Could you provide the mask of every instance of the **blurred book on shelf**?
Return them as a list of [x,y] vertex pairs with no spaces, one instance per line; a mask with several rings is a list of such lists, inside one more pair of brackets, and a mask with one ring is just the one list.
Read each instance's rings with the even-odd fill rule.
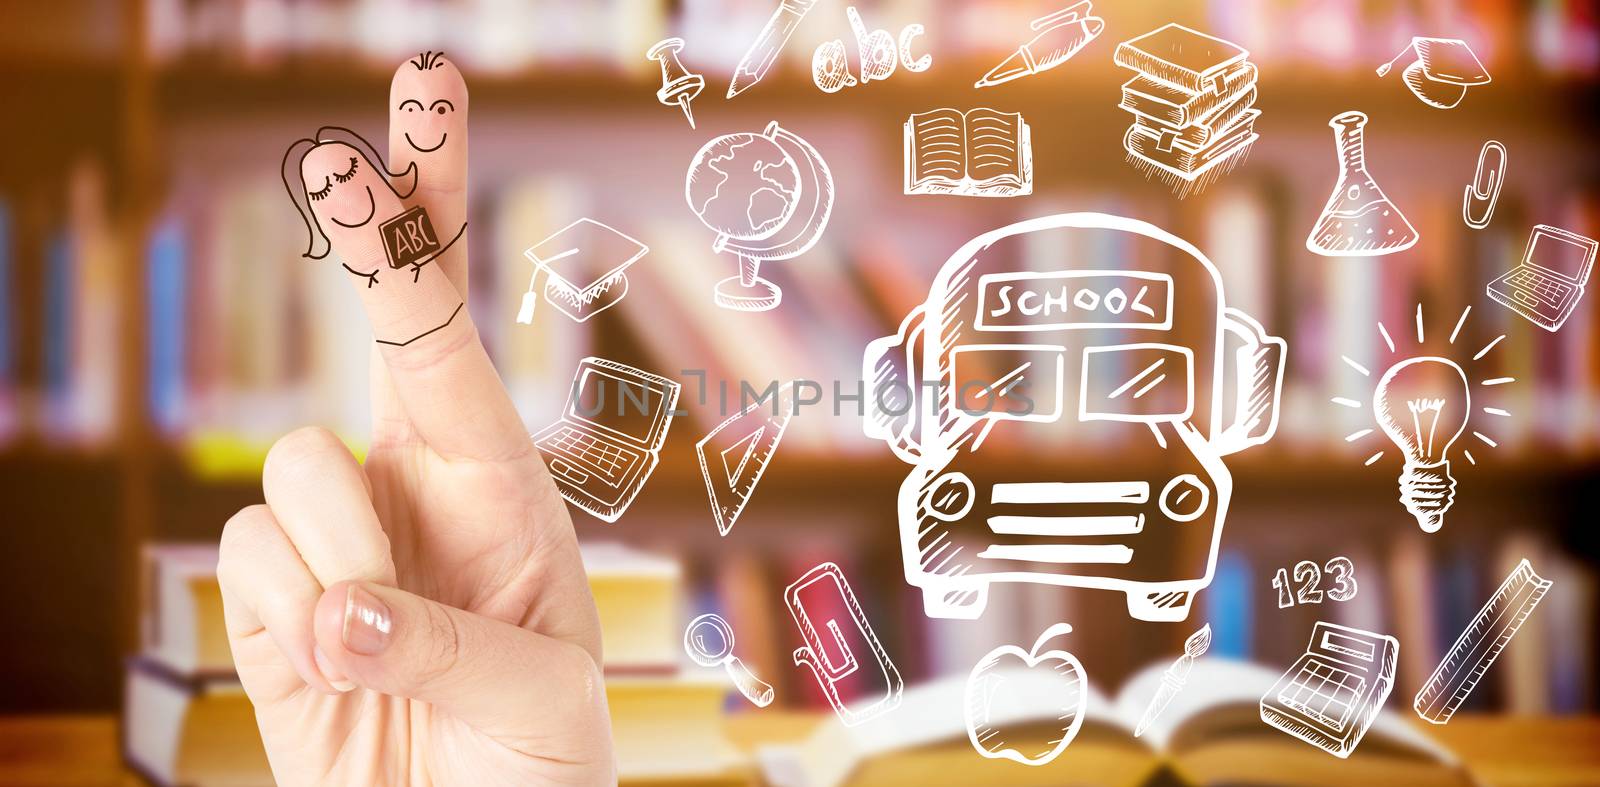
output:
[[[235,0],[201,3],[178,0],[147,0],[144,11],[147,44],[158,59],[168,61],[191,55],[214,57],[252,67],[267,67],[286,58],[325,56],[368,61],[381,68],[424,49],[446,49],[475,69],[504,72],[547,64],[596,64],[640,74],[651,65],[641,56],[650,43],[672,34],[689,40],[695,60],[717,71],[731,71],[771,13],[770,4],[716,0],[535,0],[531,2],[406,2],[402,0]],[[1252,60],[1322,69],[1381,65],[1415,33],[1415,16],[1398,5],[1354,3],[1267,5],[1210,0],[1186,14],[1212,36],[1260,42],[1252,49]],[[1534,67],[1551,74],[1582,73],[1594,69],[1600,42],[1600,20],[1582,3],[1542,3],[1524,7],[1474,4],[1476,23],[1463,30],[1491,73],[1507,66],[1507,51],[1530,49]],[[918,21],[928,26],[919,44],[947,59],[1014,51],[1030,34],[1029,23],[1043,12],[1000,1],[902,0],[863,8],[871,27],[895,31]],[[816,43],[835,38],[854,43],[843,13],[808,13],[794,41],[780,52],[780,68],[806,70]],[[1114,30],[1148,30],[1170,20],[1171,11],[1157,4],[1096,8]]]

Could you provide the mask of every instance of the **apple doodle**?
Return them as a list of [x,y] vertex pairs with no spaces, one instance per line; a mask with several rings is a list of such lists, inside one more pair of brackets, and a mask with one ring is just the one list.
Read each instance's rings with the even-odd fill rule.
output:
[[[1049,641],[1072,631],[1071,624],[1057,623],[1046,629],[1027,653],[1015,645],[1005,645],[991,651],[975,665],[966,683],[965,710],[969,740],[981,756],[991,759],[1007,759],[1027,766],[1041,766],[1051,762],[1072,743],[1083,723],[1087,694],[1083,667],[1075,656],[1063,650],[1043,650]],[[1047,737],[1036,740],[1020,740],[1008,733],[1005,726],[1029,715],[1027,709],[1039,705],[1041,696],[1047,698],[1053,709],[1058,709],[1059,728],[1052,727]]]

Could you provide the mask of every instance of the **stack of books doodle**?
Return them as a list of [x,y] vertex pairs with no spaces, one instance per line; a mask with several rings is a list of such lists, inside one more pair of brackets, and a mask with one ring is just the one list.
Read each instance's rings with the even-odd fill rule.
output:
[[1136,71],[1137,75],[1123,85],[1120,107],[1135,117],[1123,140],[1130,161],[1150,175],[1156,175],[1182,191],[1200,187],[1238,164],[1258,137],[1253,126],[1260,113],[1253,105],[1257,96],[1257,67],[1248,60],[1248,52],[1233,44],[1175,24],[1171,24],[1119,45],[1113,58],[1118,65]]

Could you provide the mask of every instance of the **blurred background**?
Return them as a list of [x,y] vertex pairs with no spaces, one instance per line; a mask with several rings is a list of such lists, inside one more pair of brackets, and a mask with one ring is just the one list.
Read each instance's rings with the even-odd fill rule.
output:
[[[672,637],[697,613],[719,610],[735,627],[741,657],[778,689],[778,707],[803,714],[827,709],[809,675],[789,662],[797,642],[781,589],[822,559],[840,564],[909,684],[963,673],[996,644],[1028,645],[1050,623],[1067,619],[1082,635],[1064,640],[1107,694],[1145,665],[1172,658],[1194,626],[1131,622],[1118,594],[1027,587],[999,588],[981,621],[931,621],[902,573],[894,495],[908,468],[863,434],[853,404],[801,413],[731,537],[717,536],[692,445],[722,419],[715,387],[805,377],[855,391],[864,344],[894,331],[950,253],[973,236],[1014,221],[1064,211],[1102,211],[1147,220],[1193,242],[1221,267],[1229,299],[1290,344],[1281,425],[1273,442],[1230,459],[1236,483],[1216,579],[1194,608],[1215,630],[1211,654],[1287,666],[1319,619],[1390,633],[1403,640],[1395,697],[1409,700],[1468,619],[1522,557],[1555,585],[1465,712],[1524,718],[1582,716],[1596,710],[1596,535],[1587,511],[1600,474],[1600,324],[1591,294],[1557,333],[1547,333],[1485,297],[1484,286],[1518,263],[1535,223],[1600,234],[1600,13],[1587,2],[1280,0],[1095,2],[1108,29],[1065,66],[999,87],[974,91],[972,83],[1032,35],[1027,22],[1067,3],[916,0],[856,3],[869,29],[926,25],[912,50],[933,54],[933,68],[824,95],[808,79],[812,49],[836,36],[854,48],[842,3],[819,1],[759,86],[724,101],[728,75],[774,6],[762,0],[105,0],[7,5],[0,15],[10,120],[0,167],[0,615],[0,713],[10,718],[113,719],[123,706],[129,658],[148,643],[149,544],[213,543],[234,510],[260,500],[260,461],[275,438],[306,423],[334,428],[359,454],[366,439],[369,329],[337,263],[302,259],[303,232],[278,175],[285,146],[329,123],[385,138],[387,85],[395,65],[425,49],[442,50],[464,70],[471,92],[471,312],[531,431],[558,420],[578,359],[591,353],[681,380],[689,415],[673,422],[659,469],[624,518],[610,526],[573,509],[580,536],[662,555],[675,566]],[[1258,139],[1246,162],[1201,193],[1181,200],[1124,161],[1115,45],[1172,20],[1242,45],[1260,69]],[[712,306],[709,285],[735,270],[683,202],[682,181],[693,153],[715,134],[761,130],[774,118],[822,151],[839,197],[823,241],[801,258],[763,269],[785,292],[777,311],[743,315]],[[1397,452],[1366,465],[1381,439],[1346,440],[1372,417],[1331,399],[1370,400],[1370,384],[1342,358],[1380,364],[1386,349],[1378,325],[1409,336],[1420,305],[1428,349],[1467,359],[1503,335],[1471,368],[1476,378],[1513,377],[1492,398],[1510,416],[1473,416],[1472,462],[1455,461],[1459,497],[1440,534],[1425,536],[1396,501]],[[1032,128],[1036,191],[1015,200],[902,196],[902,126],[909,114],[946,106],[1019,111]],[[532,270],[521,250],[586,215],[648,244],[621,304],[581,325],[544,305],[529,326],[513,322]],[[1316,257],[1303,244],[1339,173],[1329,118],[1350,108],[1365,111],[1367,168],[1423,238],[1411,251],[1366,260]],[[1493,78],[1449,112],[1423,106],[1397,78],[1373,73],[1418,34],[1466,39]],[[1275,571],[1347,555],[1361,584],[1355,600],[1278,609]],[[661,74],[643,52],[666,35],[684,36],[683,63],[708,81],[693,107],[698,129],[655,97]],[[1485,140],[1509,149],[1508,179],[1489,228],[1468,230],[1459,206]],[[1100,446],[1061,461],[1101,462],[1116,446]],[[713,394],[703,403],[687,370],[704,370]]]

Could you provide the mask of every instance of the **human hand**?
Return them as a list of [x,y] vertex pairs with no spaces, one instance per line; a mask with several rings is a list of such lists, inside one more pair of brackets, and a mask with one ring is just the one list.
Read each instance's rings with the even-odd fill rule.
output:
[[[219,573],[233,658],[257,718],[274,775],[281,784],[590,784],[616,781],[602,673],[600,631],[571,519],[463,308],[450,321],[407,344],[375,344],[372,367],[372,446],[364,467],[325,429],[303,428],[279,440],[267,457],[262,479],[266,503],[241,510],[222,534]],[[421,179],[407,206],[420,203],[446,237],[466,221],[467,90],[453,64],[426,56],[399,66],[390,93],[390,147],[393,170],[417,162]],[[353,277],[377,336],[408,330],[423,316],[465,300],[468,276],[465,243],[456,243],[430,264],[372,287]],[[384,249],[373,226],[324,225],[335,251],[356,271],[384,267]],[[379,219],[401,213],[399,197],[389,189],[341,189],[332,179],[315,209],[366,214],[369,193]]]

